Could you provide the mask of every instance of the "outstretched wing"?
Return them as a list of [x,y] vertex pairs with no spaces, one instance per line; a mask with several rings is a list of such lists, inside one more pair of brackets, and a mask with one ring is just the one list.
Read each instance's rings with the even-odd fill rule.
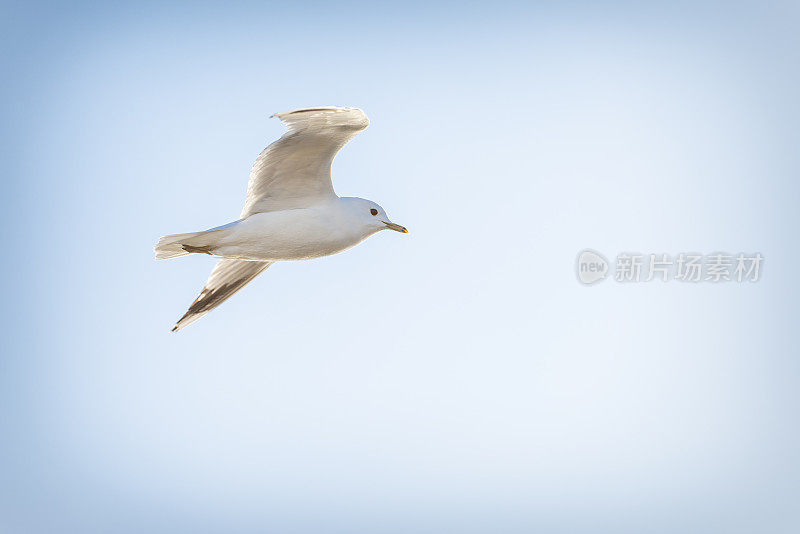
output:
[[260,212],[307,207],[335,194],[331,183],[330,166],[337,152],[350,140],[369,125],[369,120],[360,108],[320,107],[283,112],[275,115],[287,125],[287,131],[280,139],[267,147],[258,157],[251,171],[245,205],[241,214],[241,219]]
[[179,330],[197,320],[229,298],[272,264],[273,262],[248,261],[243,260],[221,259],[213,269],[203,290],[184,315],[173,328],[173,332]]

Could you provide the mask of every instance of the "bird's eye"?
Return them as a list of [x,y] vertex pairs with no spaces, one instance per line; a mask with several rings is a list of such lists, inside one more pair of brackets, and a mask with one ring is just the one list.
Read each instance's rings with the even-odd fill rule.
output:
[[373,208],[374,209],[370,209],[370,213],[374,216],[376,216],[378,214],[378,210]]

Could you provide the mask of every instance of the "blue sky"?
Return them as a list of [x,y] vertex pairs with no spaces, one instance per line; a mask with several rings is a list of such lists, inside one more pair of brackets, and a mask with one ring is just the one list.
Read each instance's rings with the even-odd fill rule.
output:
[[[6,4],[1,23],[0,148],[9,192],[3,196],[6,289],[0,384],[0,532],[82,532],[789,532],[798,529],[797,336],[798,121],[799,9],[789,3],[424,4],[179,4]],[[283,131],[273,112],[323,104],[364,108],[372,124],[339,154],[332,169],[337,193],[376,200],[410,235],[383,232],[347,253],[319,260],[275,265],[230,301],[177,335],[168,331],[199,292],[214,262],[205,256],[155,263],[151,247],[162,234],[208,229],[238,217],[250,167],[258,152]],[[755,284],[603,283],[583,288],[575,278],[575,256],[588,246],[613,259],[618,253],[762,252],[762,280]]]

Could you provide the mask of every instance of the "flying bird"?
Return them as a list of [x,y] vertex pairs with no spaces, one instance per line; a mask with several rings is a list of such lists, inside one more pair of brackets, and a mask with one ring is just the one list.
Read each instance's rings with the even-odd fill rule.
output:
[[263,150],[256,160],[250,174],[245,204],[238,220],[206,231],[163,236],[154,248],[156,259],[169,259],[190,254],[203,253],[221,258],[212,271],[201,293],[171,330],[177,331],[202,317],[234,294],[275,262],[310,259],[334,254],[349,249],[379,231],[388,229],[408,234],[406,227],[391,222],[383,208],[372,201],[353,197],[339,197],[334,191],[331,178],[331,165],[335,156],[344,145],[369,125],[369,120],[362,110],[355,108],[319,107],[296,110],[274,114],[288,127],[283,136]]

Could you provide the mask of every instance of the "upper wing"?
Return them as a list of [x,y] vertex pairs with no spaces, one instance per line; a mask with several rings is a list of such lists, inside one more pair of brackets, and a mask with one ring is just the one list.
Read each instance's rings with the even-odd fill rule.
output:
[[336,153],[351,139],[369,125],[369,120],[359,108],[321,107],[295,110],[276,114],[287,126],[287,132],[277,141],[268,146],[258,157],[251,171],[245,205],[241,214],[243,218],[255,213],[308,206],[335,194],[331,183],[330,168]]
[[274,262],[269,262],[223,259],[215,265],[203,290],[184,315],[171,330],[174,332],[194,322],[219,305],[243,287]]

